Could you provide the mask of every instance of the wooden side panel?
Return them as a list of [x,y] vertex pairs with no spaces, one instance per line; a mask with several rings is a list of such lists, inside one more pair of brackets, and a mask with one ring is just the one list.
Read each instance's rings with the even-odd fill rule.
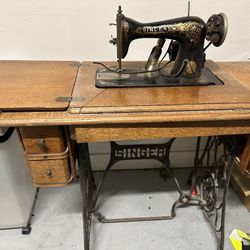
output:
[[166,123],[150,125],[141,124],[137,124],[101,126],[77,127],[75,129],[75,135],[77,142],[96,142],[126,140],[153,139],[160,138],[183,137],[201,136],[218,135],[238,134],[242,134],[242,130],[246,133],[250,133],[249,121],[228,121],[226,122],[193,122],[185,123],[181,122],[179,123]]
[[238,194],[242,201],[244,203],[250,213],[250,182],[248,178],[241,174],[241,173],[237,167],[236,165],[233,170],[231,180],[231,184],[236,193]]
[[[249,179],[250,177],[250,134],[249,136],[248,134],[247,139],[246,145],[243,152],[240,157],[240,160],[239,167],[242,173],[248,177]],[[250,180],[249,181],[250,183]]]

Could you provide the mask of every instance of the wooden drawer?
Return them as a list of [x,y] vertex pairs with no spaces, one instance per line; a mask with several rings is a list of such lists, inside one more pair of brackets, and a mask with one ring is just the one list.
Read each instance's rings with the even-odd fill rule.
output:
[[42,187],[49,186],[61,186],[66,185],[72,180],[76,177],[75,162],[75,150],[74,143],[76,142],[71,140],[69,134],[68,127],[59,127],[48,126],[44,127],[25,127],[19,128],[20,139],[23,145],[27,161],[33,181],[34,185]]
[[66,149],[66,144],[65,139],[64,132],[62,127],[22,127],[24,128],[20,128],[20,132],[25,152],[28,154],[50,154],[63,153]]
[[60,154],[46,154],[30,155],[26,154],[26,157],[30,171],[32,176],[33,182],[36,186],[62,186],[68,184],[73,178],[71,174],[68,149],[64,153]]

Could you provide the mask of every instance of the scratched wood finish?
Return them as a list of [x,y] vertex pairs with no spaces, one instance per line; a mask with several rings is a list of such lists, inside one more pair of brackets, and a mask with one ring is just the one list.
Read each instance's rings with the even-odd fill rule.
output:
[[14,110],[59,110],[65,110],[68,106],[70,102],[58,102],[54,100],[60,96],[67,97],[71,96],[76,77],[78,70],[79,63],[71,61],[60,62],[56,61],[0,61],[0,111],[7,110],[13,111]]
[[[172,111],[195,110],[207,110],[240,109],[250,109],[250,90],[247,86],[249,82],[245,83],[247,78],[241,76],[246,74],[250,77],[250,72],[245,69],[238,80],[233,66],[226,70],[227,64],[222,64],[218,65],[213,62],[209,61],[206,66],[214,72],[220,79],[224,81],[225,85],[209,86],[191,86],[147,88],[113,88],[101,89],[95,87],[95,74],[96,70],[102,67],[89,62],[83,62],[78,75],[73,93],[73,97],[83,97],[84,99],[78,102],[71,102],[69,112],[79,112],[88,114],[97,113],[127,112],[158,111]],[[124,67],[139,65],[143,66],[146,63],[140,62],[127,62]],[[243,69],[250,67],[250,63],[244,63]],[[105,63],[109,66],[115,65],[114,61]],[[231,71],[232,74],[226,73]]]

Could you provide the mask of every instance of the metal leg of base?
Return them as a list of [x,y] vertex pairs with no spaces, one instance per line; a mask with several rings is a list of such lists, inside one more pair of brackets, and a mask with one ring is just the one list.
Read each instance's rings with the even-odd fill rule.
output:
[[120,145],[115,142],[111,141],[110,143],[111,151],[110,156],[110,160],[100,180],[95,193],[93,204],[93,212],[96,218],[102,223],[112,223],[131,222],[146,221],[165,220],[169,220],[173,219],[173,215],[161,216],[140,217],[120,218],[115,218],[111,219],[104,216],[101,212],[97,211],[97,206],[96,206],[100,192],[104,182],[106,176],[111,169],[117,162],[127,160],[131,160],[152,159],[157,160],[161,162],[171,178],[174,182],[180,195],[183,195],[180,185],[178,181],[171,170],[170,166],[170,162],[169,157],[171,147],[176,138],[172,138],[165,143],[155,144],[146,144]]
[[36,192],[35,197],[34,197],[32,206],[28,220],[26,225],[22,227],[17,227],[5,228],[1,228],[0,231],[3,230],[8,230],[21,229],[21,233],[24,235],[28,235],[30,234],[32,229],[31,225],[32,219],[34,215],[34,212],[38,196],[39,188],[36,188]]
[[[224,176],[218,180],[217,178],[210,179],[210,181],[204,179],[204,180],[201,186],[201,194],[202,192],[201,199],[201,204],[204,210],[205,216],[212,227],[213,228],[217,238],[217,250],[224,250],[225,224],[225,220],[226,202],[229,185],[229,182],[233,165],[233,156],[227,156],[223,168]],[[211,191],[211,180],[214,184],[218,181],[219,182],[218,187],[221,190],[215,190],[217,192]],[[214,204],[211,203],[211,197],[214,201]],[[221,193],[220,197],[219,197],[218,193]]]
[[[230,178],[231,174],[235,155],[234,151],[235,149],[230,152],[223,141],[220,137],[209,137],[206,144],[200,157],[199,158],[200,145],[200,141],[199,137],[197,143],[199,145],[196,149],[195,171],[193,172],[192,177],[193,181],[191,182],[198,192],[197,197],[200,201],[199,202],[204,212],[206,218],[215,232],[217,240],[217,250],[224,250],[225,222],[226,201],[229,185]],[[217,146],[223,143],[224,147],[224,152],[218,159],[217,152]]]
[[[223,155],[218,158],[217,151],[217,147],[222,141],[225,146],[223,139],[216,137],[209,137],[200,156],[200,146],[201,138],[199,137],[197,141],[194,169],[190,177],[191,187],[189,193],[183,193],[178,181],[172,172],[170,166],[169,156],[171,146],[175,138],[164,144],[148,145],[119,145],[111,141],[111,156],[110,161],[95,192],[95,196],[93,196],[95,186],[95,182],[91,166],[89,153],[88,144],[77,144],[80,179],[81,189],[83,201],[83,214],[84,236],[84,249],[89,250],[91,224],[92,218],[93,212],[99,221],[104,223],[127,222],[140,221],[163,220],[173,219],[176,214],[176,208],[180,205],[184,206],[193,205],[197,205],[201,206],[208,221],[216,233],[218,250],[223,250],[224,246],[225,213],[226,205],[226,200],[232,168],[233,159],[235,155],[236,146],[230,150],[225,147]],[[135,158],[138,159],[154,159],[162,162],[164,166],[175,183],[176,187],[179,192],[179,197],[172,206],[171,215],[167,216],[126,218],[108,219],[96,210],[96,203],[104,180],[108,172],[115,163],[122,160],[131,160]],[[153,153],[148,155],[144,152],[157,152],[157,154]]]
[[27,235],[31,233],[32,228],[31,225],[32,219],[34,215],[35,206],[37,201],[39,191],[39,187],[38,189],[37,187],[36,192],[33,202],[29,218],[26,226],[22,227],[22,233],[23,235]]
[[89,153],[88,145],[89,144],[86,143],[82,144],[77,144],[78,158],[79,171],[80,179],[80,184],[82,196],[83,204],[83,208],[82,213],[83,217],[84,239],[84,250],[89,250],[90,240],[90,236],[92,217],[93,192],[94,185],[94,180],[91,165]]

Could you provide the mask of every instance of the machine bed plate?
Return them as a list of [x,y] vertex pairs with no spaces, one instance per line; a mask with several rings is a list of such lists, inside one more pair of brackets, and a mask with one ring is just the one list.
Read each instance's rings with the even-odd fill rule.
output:
[[225,84],[215,75],[207,68],[203,68],[201,72],[201,76],[196,79],[192,78],[188,79],[172,77],[165,76],[158,72],[142,73],[134,74],[134,72],[141,72],[145,70],[142,68],[135,68],[131,69],[126,69],[127,74],[120,74],[110,71],[106,69],[101,69],[96,71],[96,79],[95,86],[101,88],[115,88],[138,87],[151,87],[184,86],[197,86],[220,85]]

